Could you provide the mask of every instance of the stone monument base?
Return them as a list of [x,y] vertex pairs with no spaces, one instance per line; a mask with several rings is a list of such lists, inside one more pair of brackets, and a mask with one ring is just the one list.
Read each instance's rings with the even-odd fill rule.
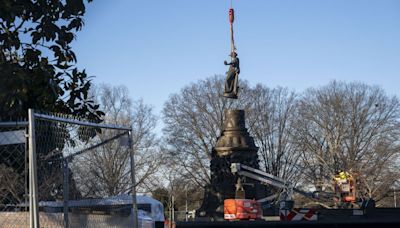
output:
[[[196,216],[202,218],[207,218],[210,220],[223,220],[224,204],[224,199],[235,199],[236,185],[239,177],[231,173],[231,163],[240,163],[258,169],[259,163],[257,151],[259,149],[255,146],[253,138],[249,135],[245,126],[245,118],[243,110],[225,110],[224,117],[224,129],[218,139],[215,147],[213,148],[210,166],[211,176],[211,181],[210,185],[206,187],[203,202],[199,210],[197,210]],[[257,181],[250,179],[245,179],[243,185],[245,199],[260,199],[266,197],[266,187]]]

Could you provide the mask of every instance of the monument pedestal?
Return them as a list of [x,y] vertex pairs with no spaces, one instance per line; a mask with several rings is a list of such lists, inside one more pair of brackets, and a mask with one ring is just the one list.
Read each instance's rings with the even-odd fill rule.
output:
[[[224,117],[224,129],[219,137],[215,146],[212,151],[212,156],[210,165],[211,177],[211,183],[206,189],[202,205],[197,213],[198,217],[212,218],[214,220],[223,220],[224,202],[225,199],[234,199],[236,190],[237,176],[231,173],[231,163],[240,163],[258,169],[259,165],[257,150],[253,139],[249,134],[245,126],[245,115],[244,110],[225,110]],[[257,181],[250,179],[246,179],[243,186],[246,199],[260,199],[266,197],[266,188]]]

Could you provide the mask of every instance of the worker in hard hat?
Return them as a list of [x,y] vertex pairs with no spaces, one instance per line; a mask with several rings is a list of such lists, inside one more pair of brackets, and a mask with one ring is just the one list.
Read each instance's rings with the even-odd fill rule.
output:
[[347,182],[348,178],[350,175],[345,171],[339,170],[337,174],[336,174],[334,178],[335,182],[339,184],[339,185]]
[[347,175],[348,173],[344,171],[340,171],[339,174],[340,179],[346,180],[347,179]]

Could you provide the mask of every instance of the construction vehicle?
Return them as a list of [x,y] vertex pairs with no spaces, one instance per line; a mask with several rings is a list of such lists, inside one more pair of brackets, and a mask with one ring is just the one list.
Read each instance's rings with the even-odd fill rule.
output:
[[[294,203],[293,198],[293,193],[297,193],[314,200],[324,198],[331,198],[330,199],[339,197],[340,201],[344,203],[351,203],[355,201],[355,182],[353,177],[347,173],[344,177],[343,174],[340,176],[335,176],[335,193],[331,192],[320,192],[316,191],[312,192],[307,192],[297,188],[290,182],[265,172],[239,163],[231,163],[231,172],[239,176],[238,179],[238,183],[236,186],[236,192],[241,192],[242,190],[241,181],[242,177],[251,178],[265,184],[271,185],[284,190],[280,195],[280,216],[281,220],[291,220],[296,217],[302,220],[316,220],[315,211],[311,209],[293,210]],[[261,209],[261,202],[269,201],[278,197],[278,195],[274,195],[266,198],[257,200],[241,199],[245,197],[236,197],[236,199],[226,199],[224,203],[224,218],[227,220],[241,220],[256,219],[261,217],[260,213]],[[243,193],[235,195],[244,195]],[[255,214],[251,214],[252,211]]]

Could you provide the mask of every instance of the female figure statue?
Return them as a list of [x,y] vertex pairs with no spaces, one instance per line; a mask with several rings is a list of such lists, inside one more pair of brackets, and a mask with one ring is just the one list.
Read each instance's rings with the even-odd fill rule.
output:
[[223,96],[229,98],[237,99],[238,91],[238,76],[240,72],[239,62],[239,58],[237,57],[237,53],[233,51],[230,55],[232,59],[230,63],[227,63],[227,61],[223,61],[225,65],[231,65],[226,73],[226,75],[225,88]]

